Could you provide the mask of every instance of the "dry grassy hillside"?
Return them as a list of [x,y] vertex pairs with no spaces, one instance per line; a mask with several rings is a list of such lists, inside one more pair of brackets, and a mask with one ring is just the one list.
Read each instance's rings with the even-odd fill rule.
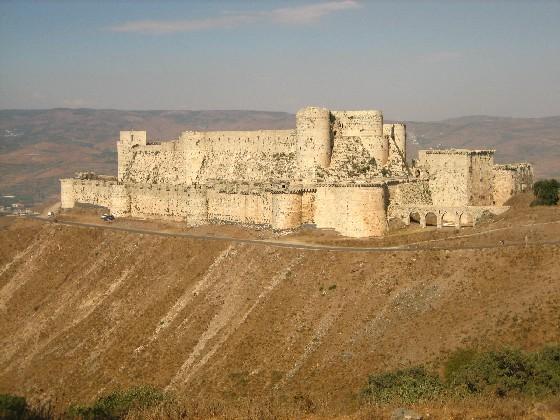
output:
[[378,253],[289,249],[263,245],[165,237],[59,225],[29,220],[0,219],[0,391],[53,400],[59,408],[71,402],[87,402],[104,391],[141,384],[151,384],[206,401],[234,401],[245,397],[256,398],[273,394],[289,400],[301,396],[328,406],[330,413],[354,410],[359,404],[359,394],[370,373],[422,363],[435,366],[454,349],[474,346],[489,347],[507,344],[531,350],[560,340],[560,245],[460,250],[422,250]]

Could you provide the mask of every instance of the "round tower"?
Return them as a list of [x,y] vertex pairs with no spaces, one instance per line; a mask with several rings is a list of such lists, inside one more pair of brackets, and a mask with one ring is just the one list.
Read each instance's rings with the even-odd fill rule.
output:
[[375,160],[379,168],[387,165],[388,155],[388,140],[384,135],[383,115],[381,111],[373,110],[369,110],[367,111],[353,111],[352,113],[355,130],[356,132],[350,134],[361,137],[364,146]]
[[394,143],[396,146],[402,157],[403,162],[406,162],[406,125],[403,123],[397,123],[393,125],[393,133]]
[[323,108],[308,107],[297,111],[296,118],[297,152],[297,162],[299,171],[303,179],[314,179],[314,166],[319,166],[326,169],[329,166],[332,152],[332,139],[330,121],[330,110]]

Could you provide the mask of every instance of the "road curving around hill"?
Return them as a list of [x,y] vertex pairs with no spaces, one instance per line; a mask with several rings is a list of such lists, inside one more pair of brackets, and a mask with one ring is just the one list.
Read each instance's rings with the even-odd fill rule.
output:
[[[432,245],[417,246],[420,245],[484,235],[493,232],[511,229],[514,227],[505,227],[453,237],[426,240],[404,245],[369,247],[328,245],[279,240],[238,238],[219,235],[205,235],[180,232],[168,232],[155,230],[126,227],[121,227],[109,224],[105,225],[90,223],[60,220],[55,221],[41,216],[30,216],[30,218],[44,222],[76,227],[93,228],[132,233],[168,237],[181,237],[200,240],[223,241],[302,250],[346,252],[412,252],[430,250],[458,250],[521,247],[536,245],[553,245],[560,244],[560,240],[532,241],[528,243],[524,241],[510,241],[506,244],[496,243],[489,243],[481,245],[442,246]],[[528,227],[560,223],[560,221],[546,222],[522,225]]]

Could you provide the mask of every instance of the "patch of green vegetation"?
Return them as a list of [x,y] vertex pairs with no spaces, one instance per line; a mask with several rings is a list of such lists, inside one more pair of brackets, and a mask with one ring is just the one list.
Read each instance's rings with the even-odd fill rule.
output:
[[23,397],[7,394],[0,394],[0,418],[5,419],[15,419],[24,418],[25,414],[28,410],[26,399]]
[[550,179],[546,180],[542,180],[534,183],[533,187],[533,191],[535,199],[531,204],[531,206],[540,205],[556,205],[559,201],[559,196],[560,182],[555,179]]
[[376,403],[388,403],[396,401],[408,404],[422,400],[434,398],[442,392],[444,386],[440,379],[437,375],[429,373],[422,367],[412,367],[412,368],[374,375],[369,376],[367,385],[363,392],[364,396]]
[[8,394],[0,394],[0,418],[7,420],[47,420],[52,418],[52,415],[49,409],[41,408],[36,408],[30,407],[24,397]]
[[560,392],[560,346],[547,347],[538,352],[530,353],[512,349],[479,353],[464,353],[459,357],[462,363],[457,363],[453,366],[446,366],[446,378],[450,387],[460,394],[495,393],[499,398],[512,394],[523,394],[531,396],[540,396]]
[[454,376],[460,371],[470,364],[473,360],[477,354],[476,350],[472,349],[459,349],[450,355],[447,360],[444,366],[444,377],[447,382],[451,381]]
[[438,398],[465,397],[471,395],[494,395],[498,397],[504,397],[512,395],[523,395],[533,397],[542,397],[560,394],[560,345],[546,347],[536,352],[525,352],[514,349],[508,349],[480,352],[470,349],[461,349],[450,355],[444,365],[444,379],[435,373],[431,373],[421,366],[369,376],[367,385],[362,392],[365,397],[375,403],[411,403]]
[[171,399],[169,395],[151,386],[140,386],[124,390],[116,391],[99,398],[91,405],[73,405],[68,411],[68,416],[73,417],[80,417],[86,419],[105,420],[122,419],[132,410],[144,409],[157,406]]

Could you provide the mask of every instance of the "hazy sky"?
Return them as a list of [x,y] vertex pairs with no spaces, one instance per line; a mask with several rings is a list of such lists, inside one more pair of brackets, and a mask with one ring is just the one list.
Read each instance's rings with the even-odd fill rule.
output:
[[560,1],[385,1],[348,0],[262,1],[57,1],[0,1],[0,108],[84,107],[130,109],[241,109],[294,111],[308,104],[338,109],[382,109],[388,118],[408,120],[431,120],[464,115],[483,114],[506,116],[547,116],[560,114]]

